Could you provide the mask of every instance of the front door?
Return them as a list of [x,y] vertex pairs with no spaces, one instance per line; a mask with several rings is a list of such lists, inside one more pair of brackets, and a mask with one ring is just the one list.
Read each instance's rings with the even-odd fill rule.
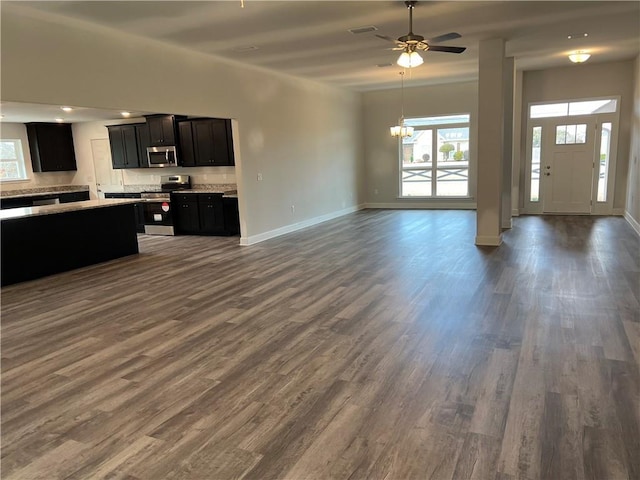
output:
[[544,213],[589,214],[591,210],[595,144],[595,119],[585,117],[573,117],[560,122],[554,122],[552,134],[547,137],[546,151],[542,158],[541,175],[544,187],[543,206]]

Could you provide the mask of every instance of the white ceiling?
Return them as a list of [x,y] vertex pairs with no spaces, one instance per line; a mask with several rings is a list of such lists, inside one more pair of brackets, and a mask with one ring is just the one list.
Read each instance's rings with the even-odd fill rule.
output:
[[[211,1],[72,1],[14,2],[3,0],[2,5],[18,3],[20,8],[34,9],[63,21],[98,24],[116,31],[144,37],[196,51],[360,91],[399,87],[399,67],[394,63],[399,53],[388,49],[392,44],[377,38],[374,33],[395,38],[408,33],[408,13],[403,1],[269,1],[245,0],[243,9],[240,0]],[[570,65],[566,55],[573,50],[588,50],[592,55],[590,63],[630,59],[640,54],[640,1],[443,1],[421,1],[414,10],[414,32],[428,38],[451,32],[459,32],[463,37],[443,44],[468,47],[466,51],[460,55],[436,52],[424,52],[425,63],[420,67],[412,69],[405,79],[410,86],[465,81],[477,79],[479,41],[497,37],[506,39],[506,55],[515,57],[518,70],[542,69]],[[59,115],[59,106],[50,107],[31,105],[20,111],[20,106],[3,103],[3,121],[50,121]],[[75,111],[68,121],[82,121],[118,118],[118,112],[92,111]],[[378,27],[376,32],[354,35],[347,30],[370,25]],[[243,47],[258,47],[243,51]]]

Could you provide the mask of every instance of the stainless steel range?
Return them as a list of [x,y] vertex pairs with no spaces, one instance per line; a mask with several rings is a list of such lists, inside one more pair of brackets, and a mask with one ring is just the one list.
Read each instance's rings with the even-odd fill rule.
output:
[[160,191],[146,192],[141,192],[141,197],[144,201],[144,209],[145,233],[152,235],[175,235],[171,200],[171,192],[178,190],[182,190],[191,188],[190,179],[189,175],[168,175],[161,177]]

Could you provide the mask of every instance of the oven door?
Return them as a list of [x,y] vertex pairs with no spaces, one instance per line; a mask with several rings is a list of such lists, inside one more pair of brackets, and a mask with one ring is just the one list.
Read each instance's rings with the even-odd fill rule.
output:
[[161,200],[156,201],[152,200],[147,200],[144,204],[144,213],[145,233],[153,235],[174,235],[174,231],[172,209],[171,201]]

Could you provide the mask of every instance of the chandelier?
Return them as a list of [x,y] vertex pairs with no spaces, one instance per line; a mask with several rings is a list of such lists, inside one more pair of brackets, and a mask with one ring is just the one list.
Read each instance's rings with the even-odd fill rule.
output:
[[404,76],[404,72],[399,72],[401,79],[401,115],[399,119],[398,125],[390,127],[390,132],[392,137],[410,137],[413,135],[414,129],[412,126],[406,126],[404,116],[404,89],[403,91],[404,85],[403,80]]

